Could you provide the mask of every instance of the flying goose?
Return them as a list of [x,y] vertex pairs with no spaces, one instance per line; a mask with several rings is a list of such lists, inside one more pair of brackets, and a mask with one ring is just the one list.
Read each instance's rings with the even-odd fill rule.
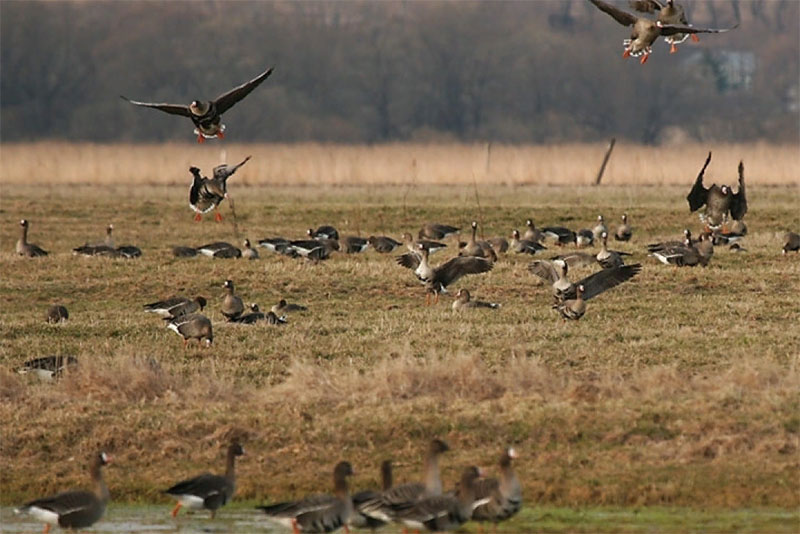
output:
[[235,492],[236,485],[235,470],[236,457],[244,455],[244,449],[237,440],[233,440],[227,449],[226,470],[224,476],[215,475],[208,473],[204,473],[195,477],[182,481],[165,490],[166,494],[177,500],[176,504],[171,513],[172,517],[176,517],[181,507],[196,510],[206,509],[210,511],[212,520],[214,518],[217,510],[231,500]]
[[134,105],[153,108],[169,114],[182,116],[190,118],[195,126],[194,132],[197,136],[198,143],[204,142],[205,138],[211,138],[215,137],[224,138],[225,125],[221,123],[221,115],[231,108],[244,98],[267,78],[274,70],[270,68],[253,79],[220,95],[215,100],[207,101],[193,100],[188,106],[184,105],[161,103],[151,103],[135,101],[124,96],[120,97]]
[[743,162],[740,161],[738,168],[739,180],[739,191],[735,195],[729,186],[725,185],[719,186],[715,184],[708,188],[703,187],[703,180],[704,172],[711,160],[711,152],[710,152],[687,197],[691,213],[706,205],[705,213],[700,214],[701,221],[712,230],[717,229],[727,223],[728,213],[735,220],[741,220],[747,212]]
[[178,316],[172,319],[164,318],[168,323],[167,328],[182,336],[184,340],[183,348],[186,348],[189,339],[197,339],[199,344],[205,340],[206,346],[210,346],[213,341],[213,333],[211,321],[204,315],[197,313],[191,313]]
[[481,475],[481,471],[475,466],[464,469],[458,487],[455,494],[428,496],[422,497],[406,508],[398,511],[395,515],[395,520],[402,523],[407,527],[419,530],[426,529],[432,532],[442,532],[456,529],[470,519],[475,508],[492,500],[488,497],[478,500],[476,496],[476,482]]
[[575,290],[575,298],[565,300],[554,305],[557,310],[564,320],[578,320],[585,314],[586,308],[586,304],[583,295],[585,289],[583,285],[579,284]]
[[222,309],[221,311],[228,321],[234,320],[242,314],[244,310],[244,305],[241,298],[234,294],[234,283],[230,280],[226,280],[223,285],[226,292],[222,305]]
[[62,322],[68,320],[69,316],[68,310],[65,306],[61,305],[52,305],[47,310],[45,318],[47,323],[57,323]]
[[415,240],[410,233],[404,233],[402,237],[404,243],[411,254],[419,254],[419,244],[423,245],[428,250],[431,255],[447,247],[447,245],[443,243],[435,241],[421,239],[419,240]]
[[522,253],[534,255],[539,251],[548,249],[537,241],[530,239],[520,239],[520,234],[517,229],[512,230],[511,239],[509,243],[509,249],[517,253]]
[[500,304],[480,301],[471,300],[470,292],[466,289],[460,288],[456,295],[456,298],[452,305],[452,309],[455,311],[459,311],[463,309],[483,308],[498,309],[502,306]]
[[572,243],[576,243],[576,236],[575,232],[565,227],[550,226],[540,229],[543,235],[552,239],[560,246]]
[[294,312],[307,311],[308,307],[292,303],[288,303],[285,299],[280,299],[279,302],[271,307],[271,311],[277,315],[284,315],[288,313]]
[[588,0],[602,11],[609,15],[620,24],[633,27],[630,38],[623,41],[625,49],[623,55],[624,59],[630,56],[637,57],[642,55],[641,64],[646,62],[652,50],[652,44],[660,35],[664,37],[700,33],[723,33],[735,29],[738,25],[725,29],[717,29],[699,28],[683,24],[665,24],[661,21],[655,21],[631,14],[601,0]]
[[262,321],[272,325],[286,324],[286,315],[278,316],[274,312],[270,311],[265,314],[261,312],[257,304],[254,303],[249,306],[251,313],[241,315],[231,321],[242,324],[254,324]]
[[215,242],[201,246],[196,249],[201,255],[218,258],[232,258],[241,257],[241,250],[229,243],[225,242]]
[[[631,7],[640,12],[651,13],[659,11],[657,20],[666,25],[674,24],[686,26],[692,26],[688,22],[683,5],[674,3],[674,0],[666,0],[663,4],[661,0],[628,0]],[[685,41],[689,36],[689,34],[678,33],[673,35],[666,36],[664,40],[671,45],[670,52],[672,54],[677,52],[677,45]],[[700,41],[696,34],[691,34],[692,39],[696,42]]]
[[[370,528],[374,533],[374,530],[383,526],[388,522],[361,513],[360,507],[364,504],[372,501],[380,497],[380,492],[372,490],[364,490],[352,495],[352,499],[354,508],[354,512],[349,521],[350,526],[356,528]],[[384,460],[381,464],[381,491],[385,492],[391,489],[393,485],[392,460]]]
[[436,223],[427,223],[418,231],[418,238],[421,239],[440,240],[459,233],[460,228],[444,224]]
[[492,269],[494,263],[483,258],[457,256],[434,268],[429,263],[429,252],[422,243],[418,245],[419,255],[407,253],[398,257],[397,261],[399,265],[413,270],[418,279],[427,287],[426,304],[430,304],[430,294],[434,293],[437,304],[440,292],[446,292],[446,287],[466,275],[483,273]]
[[333,473],[334,483],[334,495],[313,495],[298,501],[286,502],[256,507],[264,512],[269,520],[278,524],[292,528],[293,533],[327,533],[337,530],[348,523],[354,512],[352,500],[349,493],[347,478],[355,474],[349,462],[343,461],[336,465]]
[[172,319],[181,315],[192,314],[203,310],[207,303],[206,299],[202,296],[198,296],[193,299],[181,296],[175,296],[163,300],[143,305],[145,313],[155,313],[161,317]]
[[348,236],[343,239],[345,253],[350,254],[359,253],[363,252],[367,249],[369,244],[367,239],[362,237],[354,236]]
[[20,238],[16,244],[16,253],[19,255],[29,257],[34,257],[47,256],[49,253],[33,243],[28,243],[27,238],[29,223],[25,218],[20,221],[21,232],[20,230]]
[[32,359],[25,362],[19,367],[14,370],[19,374],[35,374],[40,380],[52,380],[61,376],[63,372],[73,367],[77,366],[77,359],[73,356],[59,356],[49,356]]
[[369,244],[376,252],[384,254],[393,252],[398,246],[403,244],[387,236],[378,236],[370,235],[367,240]]
[[442,483],[440,474],[439,459],[442,454],[450,450],[449,445],[440,439],[434,439],[429,444],[424,466],[425,473],[424,478],[424,483],[406,483],[386,489],[374,498],[364,500],[359,507],[359,513],[374,519],[388,523],[394,521],[398,513],[407,508],[421,498],[429,496],[438,496],[442,494]]
[[532,241],[539,243],[545,238],[542,232],[536,228],[534,223],[532,219],[526,219],[526,226],[527,228],[523,236],[523,240],[524,239]]
[[472,519],[481,522],[491,522],[495,524],[508,519],[514,515],[520,510],[522,503],[522,494],[521,485],[512,465],[512,460],[519,458],[515,448],[509,447],[502,452],[499,462],[500,479],[488,478],[481,479],[476,482],[476,499],[491,498],[489,502],[479,505],[473,510]]
[[249,239],[245,239],[243,243],[244,249],[242,252],[242,257],[249,260],[254,260],[259,258],[258,252],[256,249],[252,248],[251,243]]
[[800,252],[800,234],[795,233],[790,231],[786,231],[783,236],[783,241],[782,254],[786,254],[791,251]]
[[61,493],[29,502],[14,511],[18,514],[27,514],[46,524],[43,533],[48,534],[53,524],[65,529],[85,529],[97,522],[103,515],[110,497],[109,492],[102,475],[102,468],[110,463],[110,457],[104,452],[100,452],[93,456],[90,466],[90,473],[94,487],[92,491],[76,490]]
[[328,225],[322,225],[315,230],[310,228],[307,233],[311,239],[320,239],[339,240],[339,233],[337,229],[332,226]]
[[189,192],[189,205],[196,213],[194,221],[200,221],[204,213],[215,210],[215,220],[218,222],[222,220],[222,216],[218,210],[219,204],[225,199],[229,198],[227,191],[227,179],[249,160],[251,156],[247,156],[243,161],[233,167],[223,163],[213,168],[213,178],[208,178],[201,175],[199,168],[193,166],[189,169],[193,176],[193,180]]
[[629,241],[632,236],[632,229],[628,222],[628,218],[627,214],[622,214],[622,225],[618,226],[614,234],[615,240],[620,241]]
[[603,269],[581,280],[577,284],[573,284],[567,277],[568,268],[567,263],[562,260],[555,260],[551,262],[543,260],[534,260],[529,265],[529,271],[533,274],[552,284],[553,293],[557,303],[567,300],[576,298],[576,285],[584,285],[583,300],[588,300],[630,279],[640,272],[641,268],[640,264],[625,265],[608,269]]

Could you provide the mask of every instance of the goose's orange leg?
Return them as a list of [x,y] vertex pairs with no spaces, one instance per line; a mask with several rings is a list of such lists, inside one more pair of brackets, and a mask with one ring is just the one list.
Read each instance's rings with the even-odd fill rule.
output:
[[300,534],[300,530],[298,526],[297,521],[294,517],[291,522],[293,534]]
[[220,139],[224,139],[224,133],[221,131],[217,133],[217,137]]
[[43,530],[43,534],[49,534],[51,527],[52,526],[48,523],[49,524],[45,524],[45,526]]
[[202,134],[198,134],[197,141],[200,145],[201,144],[205,142],[205,139]]
[[640,61],[640,64],[644,65],[647,61],[649,57],[649,54],[645,53]]
[[696,34],[691,34],[691,37],[694,42],[699,42],[700,40],[698,35]]
[[194,221],[199,222],[202,220],[202,215],[200,213],[196,213],[195,218],[194,216]]
[[676,44],[672,43],[671,46],[670,50],[670,54],[673,54],[677,52],[678,50]]
[[624,58],[628,58],[630,55],[630,49],[628,49],[626,48],[623,53],[622,57]]
[[220,222],[224,219],[223,218],[221,214],[218,210],[215,209],[215,220],[216,222]]
[[[176,517],[179,511],[182,506],[182,502],[178,502],[171,512],[171,514],[173,518]],[[184,346],[185,348],[185,343]]]

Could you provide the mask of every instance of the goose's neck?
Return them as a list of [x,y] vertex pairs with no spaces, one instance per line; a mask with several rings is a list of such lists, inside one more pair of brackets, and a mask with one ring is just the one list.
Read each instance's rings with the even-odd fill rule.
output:
[[476,238],[477,226],[476,226],[472,228],[471,241],[472,245],[473,244],[476,242]]
[[426,461],[425,472],[425,486],[427,491],[433,495],[440,495],[442,492],[442,484],[440,474],[439,461],[438,454],[432,453],[428,457]]
[[101,465],[98,463],[94,463],[91,470],[91,475],[95,485],[95,493],[99,500],[104,503],[108,502],[110,498],[110,494],[107,486],[103,478]]
[[229,450],[227,457],[226,466],[225,478],[232,482],[235,480],[235,454],[233,450]]
[[384,491],[391,489],[393,485],[393,475],[391,467],[391,464],[384,464],[382,467],[382,486]]
[[28,227],[26,226],[21,226],[21,235],[20,239],[23,245],[27,244],[27,237]]
[[349,487],[347,482],[346,477],[342,477],[334,476],[334,490],[337,497],[344,500],[348,500],[349,494]]

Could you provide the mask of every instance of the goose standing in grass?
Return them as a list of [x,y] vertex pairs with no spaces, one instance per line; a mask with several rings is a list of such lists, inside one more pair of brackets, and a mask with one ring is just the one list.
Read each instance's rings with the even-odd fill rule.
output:
[[410,233],[404,233],[402,236],[403,242],[406,246],[409,252],[413,254],[419,254],[419,245],[424,246],[431,255],[447,247],[445,243],[423,239],[415,240]]
[[598,215],[597,220],[597,224],[593,227],[592,232],[594,239],[598,241],[600,240],[603,233],[608,233],[608,229],[605,223],[603,215]]
[[32,359],[25,362],[19,367],[14,370],[19,374],[33,374],[42,380],[52,380],[60,377],[66,371],[77,366],[78,360],[73,356],[49,356]]
[[493,522],[496,531],[498,523],[506,520],[518,513],[522,505],[522,491],[520,482],[513,468],[512,461],[518,458],[518,454],[514,448],[508,446],[501,455],[499,462],[500,476],[499,480],[494,478],[479,479],[476,483],[476,499],[481,500],[489,497],[490,501],[475,508],[472,514],[472,520],[480,522]]
[[[372,490],[365,490],[352,495],[352,499],[354,507],[354,512],[350,519],[349,526],[356,528],[368,528],[373,531],[387,524],[387,522],[361,513],[360,507],[366,503],[371,502],[380,497],[380,492]],[[389,491],[393,486],[392,460],[384,460],[381,464],[381,492]]]
[[460,228],[449,225],[437,223],[427,223],[418,231],[418,238],[420,239],[441,240],[459,233]]
[[463,276],[470,274],[478,274],[486,272],[492,269],[494,263],[483,258],[457,256],[434,268],[429,263],[429,251],[421,244],[418,244],[419,255],[408,253],[397,258],[398,264],[402,266],[413,270],[418,279],[424,284],[427,290],[426,295],[426,304],[430,304],[430,295],[434,293],[436,304],[439,299],[439,294],[446,291],[447,286],[453,283]]
[[599,9],[609,15],[622,26],[633,26],[631,37],[623,41],[624,47],[623,58],[631,56],[635,57],[642,56],[640,63],[644,65],[652,51],[652,45],[659,36],[665,37],[689,34],[704,33],[723,33],[736,28],[738,24],[731,28],[719,29],[699,28],[683,24],[665,24],[660,21],[655,21],[629,13],[601,0],[588,0]]
[[379,253],[385,254],[393,252],[396,248],[403,244],[387,236],[376,236],[372,235],[367,238],[368,244],[373,247],[374,250]]
[[284,502],[271,505],[258,506],[257,509],[262,510],[270,521],[291,528],[294,534],[306,533],[315,534],[329,533],[347,525],[354,512],[353,502],[350,496],[347,478],[355,474],[349,462],[343,461],[336,465],[333,475],[334,483],[334,495],[314,495],[298,501]]
[[618,226],[614,234],[615,240],[620,241],[629,241],[632,236],[632,227],[628,223],[628,215],[623,213],[622,218],[622,224]]
[[601,241],[601,249],[596,256],[596,261],[604,268],[611,268],[624,265],[623,255],[630,255],[630,254],[618,251],[610,250],[607,247],[608,232],[602,232],[600,237]]
[[23,218],[20,222],[20,237],[16,244],[15,250],[18,255],[28,257],[34,257],[47,256],[49,253],[37,245],[27,241],[27,237],[29,226],[29,221]]
[[459,311],[463,309],[485,308],[492,309],[498,309],[502,306],[499,304],[476,300],[471,300],[471,295],[467,289],[462,288],[456,293],[456,298],[452,305],[452,309],[455,311]]
[[213,100],[209,101],[194,100],[188,105],[161,103],[153,103],[134,101],[124,96],[120,97],[134,105],[152,108],[169,114],[189,117],[195,126],[194,132],[197,136],[197,142],[202,143],[207,138],[212,138],[216,137],[223,138],[226,127],[221,121],[221,115],[227,111],[244,98],[264,81],[274,70],[270,68],[251,80],[224,93]]
[[709,229],[714,230],[724,227],[729,215],[735,220],[741,220],[748,210],[745,190],[743,162],[740,161],[738,168],[739,180],[739,191],[735,195],[729,186],[724,184],[720,187],[715,184],[708,188],[703,187],[704,172],[711,161],[712,152],[709,152],[707,158],[690,191],[686,198],[689,204],[690,212],[696,211],[705,205],[705,212],[700,214],[700,219]]
[[223,285],[225,292],[225,296],[223,300],[221,311],[228,321],[234,320],[242,314],[244,310],[244,305],[242,299],[234,293],[234,284],[232,280],[226,280]]
[[15,513],[29,515],[46,524],[43,533],[48,534],[52,525],[57,525],[62,528],[71,530],[88,528],[101,519],[111,496],[102,475],[102,468],[110,463],[110,457],[104,452],[100,452],[93,456],[90,466],[90,473],[94,487],[92,491],[81,490],[69,491],[29,502],[19,508],[15,509]]
[[421,498],[428,496],[437,496],[442,494],[442,485],[439,462],[440,456],[451,449],[444,441],[435,438],[429,444],[424,466],[424,483],[408,483],[395,486],[383,491],[376,497],[364,500],[359,507],[359,513],[374,519],[388,523],[396,520],[397,514],[408,507]]
[[69,316],[68,310],[65,306],[61,305],[53,305],[48,308],[45,317],[47,323],[57,323],[62,322],[68,320]]
[[525,238],[523,239],[520,238],[520,233],[517,229],[512,230],[511,239],[508,245],[509,250],[519,254],[523,253],[533,255],[542,250],[548,249],[537,241]]
[[567,277],[568,269],[567,263],[562,260],[555,260],[551,262],[544,260],[534,260],[529,265],[529,272],[552,284],[552,288],[556,303],[576,298],[577,294],[577,285],[584,285],[583,300],[588,300],[611,288],[631,279],[641,271],[641,264],[625,265],[601,270],[580,280],[577,284],[571,283]]
[[175,296],[167,299],[143,305],[145,313],[154,313],[163,318],[173,319],[173,318],[202,311],[208,302],[203,296],[198,296],[193,299],[181,296]]
[[481,474],[480,470],[473,466],[464,470],[461,477],[458,488],[454,494],[431,496],[422,497],[406,508],[397,512],[394,519],[409,528],[420,530],[425,529],[432,532],[443,532],[457,529],[470,519],[475,508],[490,501],[490,496],[479,500],[476,496],[476,483]]
[[783,236],[783,241],[782,254],[786,254],[791,251],[800,252],[800,234],[795,233],[790,231],[786,231]]
[[244,250],[242,252],[242,258],[250,260],[254,260],[259,258],[258,251],[251,247],[251,243],[249,239],[245,239],[243,243]]
[[206,346],[210,346],[213,342],[213,331],[211,321],[204,315],[197,313],[179,315],[172,319],[167,318],[168,323],[167,328],[182,336],[184,341],[183,345],[185,349],[190,339],[197,339],[199,343],[205,342]]
[[251,156],[247,156],[243,161],[233,167],[224,163],[213,168],[213,178],[210,179],[201,175],[199,168],[193,166],[189,169],[193,176],[193,180],[189,193],[189,203],[192,210],[196,212],[195,221],[201,221],[202,215],[214,209],[215,213],[215,220],[218,222],[222,220],[222,216],[218,210],[219,204],[225,199],[229,198],[227,190],[227,180],[242,166],[249,161]]
[[[659,11],[657,22],[661,22],[664,25],[677,25],[690,26],[683,6],[674,2],[674,0],[666,0],[663,2],[660,0],[629,0],[630,5],[637,11],[647,13],[652,13]],[[684,42],[688,38],[690,34],[678,33],[679,34],[669,35],[664,38],[665,42],[670,45],[670,53],[673,54],[677,52],[677,45]],[[695,34],[690,35],[695,42],[699,42],[699,37]]]
[[286,299],[280,299],[279,302],[271,307],[272,312],[279,316],[284,315],[288,313],[307,311],[308,308],[305,306],[293,303],[288,303]]
[[237,440],[233,440],[227,449],[226,468],[225,474],[222,476],[205,473],[178,483],[166,490],[165,493],[178,501],[170,514],[175,518],[182,506],[194,510],[210,510],[212,520],[215,516],[216,511],[232,499],[236,489],[235,462],[237,457],[244,455],[244,449]]

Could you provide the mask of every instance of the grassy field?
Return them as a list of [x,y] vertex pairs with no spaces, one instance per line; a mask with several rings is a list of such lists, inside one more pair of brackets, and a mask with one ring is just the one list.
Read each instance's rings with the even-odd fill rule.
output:
[[[454,449],[442,462],[447,486],[466,463],[492,467],[501,448],[511,443],[523,454],[517,466],[531,507],[640,506],[797,509],[799,504],[800,392],[800,257],[780,255],[779,231],[800,228],[798,186],[760,186],[753,167],[745,254],[718,249],[708,269],[669,269],[644,256],[644,244],[700,226],[683,199],[697,171],[694,160],[678,186],[502,186],[485,184],[388,186],[246,186],[261,177],[244,172],[230,181],[230,192],[236,203],[237,235],[229,206],[223,203],[225,221],[193,223],[182,173],[170,171],[181,185],[65,185],[6,177],[8,147],[4,147],[0,218],[0,421],[0,482],[3,505],[85,481],[85,456],[102,447],[117,457],[107,476],[115,501],[166,502],[159,492],[178,479],[205,469],[222,470],[223,445],[233,434],[245,437],[247,453],[240,464],[239,497],[255,501],[274,500],[328,489],[331,466],[342,457],[354,463],[358,488],[377,484],[379,461],[395,458],[398,482],[418,478],[425,441],[438,435]],[[482,220],[485,236],[506,235],[530,216],[538,223],[588,227],[600,212],[613,224],[628,212],[635,238],[615,247],[632,252],[644,268],[636,279],[591,301],[581,322],[564,324],[550,308],[550,291],[525,270],[529,257],[503,256],[490,273],[460,281],[477,298],[503,303],[501,310],[454,314],[447,296],[436,306],[424,307],[424,291],[410,272],[396,265],[391,254],[338,255],[317,266],[263,252],[259,261],[172,258],[170,245],[301,235],[308,226],[333,223],[344,235],[399,234],[430,220],[467,226],[472,219]],[[140,305],[176,293],[207,296],[216,334],[213,348],[184,350],[180,340]],[[222,282],[230,277],[245,300],[265,308],[283,296],[310,307],[282,327],[230,325],[221,321]],[[54,353],[77,355],[80,369],[55,384],[40,383],[11,371],[25,359]],[[140,245],[145,256],[133,261],[73,257],[70,248],[102,238],[105,225],[114,222],[116,243]],[[47,258],[25,259],[12,255],[20,217],[31,220],[30,240],[51,251]],[[68,306],[71,320],[58,326],[43,323],[46,306],[56,302]],[[732,160],[716,174],[733,181],[737,161]],[[434,258],[436,263],[452,254],[452,247]]]

